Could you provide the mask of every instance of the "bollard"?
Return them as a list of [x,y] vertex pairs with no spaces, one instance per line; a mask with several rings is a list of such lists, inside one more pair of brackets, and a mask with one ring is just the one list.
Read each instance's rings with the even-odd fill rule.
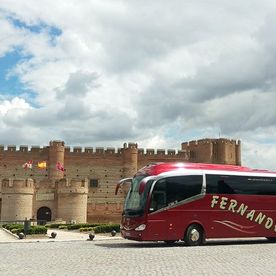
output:
[[55,238],[57,234],[56,232],[51,232],[51,238]]
[[22,232],[18,233],[18,235],[19,239],[23,239],[25,236],[23,232]]
[[117,231],[113,229],[111,232],[111,236],[115,236],[117,232],[115,232]]
[[92,240],[95,238],[95,234],[93,233],[89,233],[89,239]]

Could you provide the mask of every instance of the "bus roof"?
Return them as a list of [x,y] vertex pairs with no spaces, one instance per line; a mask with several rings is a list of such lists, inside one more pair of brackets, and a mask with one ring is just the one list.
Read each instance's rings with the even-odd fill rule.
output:
[[246,167],[234,165],[209,164],[201,163],[176,162],[164,163],[161,162],[159,163],[150,164],[140,169],[137,173],[138,174],[153,175],[158,175],[162,173],[183,169],[205,170],[231,171],[234,172],[248,172],[255,173],[253,172],[260,173],[272,173],[271,171],[265,170],[254,169]]

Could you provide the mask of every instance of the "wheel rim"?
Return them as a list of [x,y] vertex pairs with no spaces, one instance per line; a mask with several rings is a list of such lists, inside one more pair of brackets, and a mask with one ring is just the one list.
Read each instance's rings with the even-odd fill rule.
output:
[[190,234],[190,240],[194,242],[197,242],[199,240],[200,236],[200,234],[198,230],[196,229],[192,229],[191,233]]

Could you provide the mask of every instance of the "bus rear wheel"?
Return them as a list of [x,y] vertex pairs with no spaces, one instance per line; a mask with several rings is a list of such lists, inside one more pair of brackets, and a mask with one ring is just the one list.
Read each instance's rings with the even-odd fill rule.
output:
[[185,243],[189,246],[195,246],[202,245],[204,241],[204,232],[201,226],[196,224],[191,224],[187,229],[184,238]]

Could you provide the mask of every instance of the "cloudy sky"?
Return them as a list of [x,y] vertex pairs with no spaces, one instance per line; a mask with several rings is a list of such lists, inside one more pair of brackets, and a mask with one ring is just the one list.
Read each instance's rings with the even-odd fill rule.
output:
[[62,139],[69,146],[85,146],[122,147],[124,142],[137,142],[139,147],[180,149],[181,142],[197,139],[222,137],[242,140],[242,165],[276,170],[276,35],[276,2],[272,0],[192,0],[158,0],[116,0],[0,0],[0,145],[47,145],[51,139]]

